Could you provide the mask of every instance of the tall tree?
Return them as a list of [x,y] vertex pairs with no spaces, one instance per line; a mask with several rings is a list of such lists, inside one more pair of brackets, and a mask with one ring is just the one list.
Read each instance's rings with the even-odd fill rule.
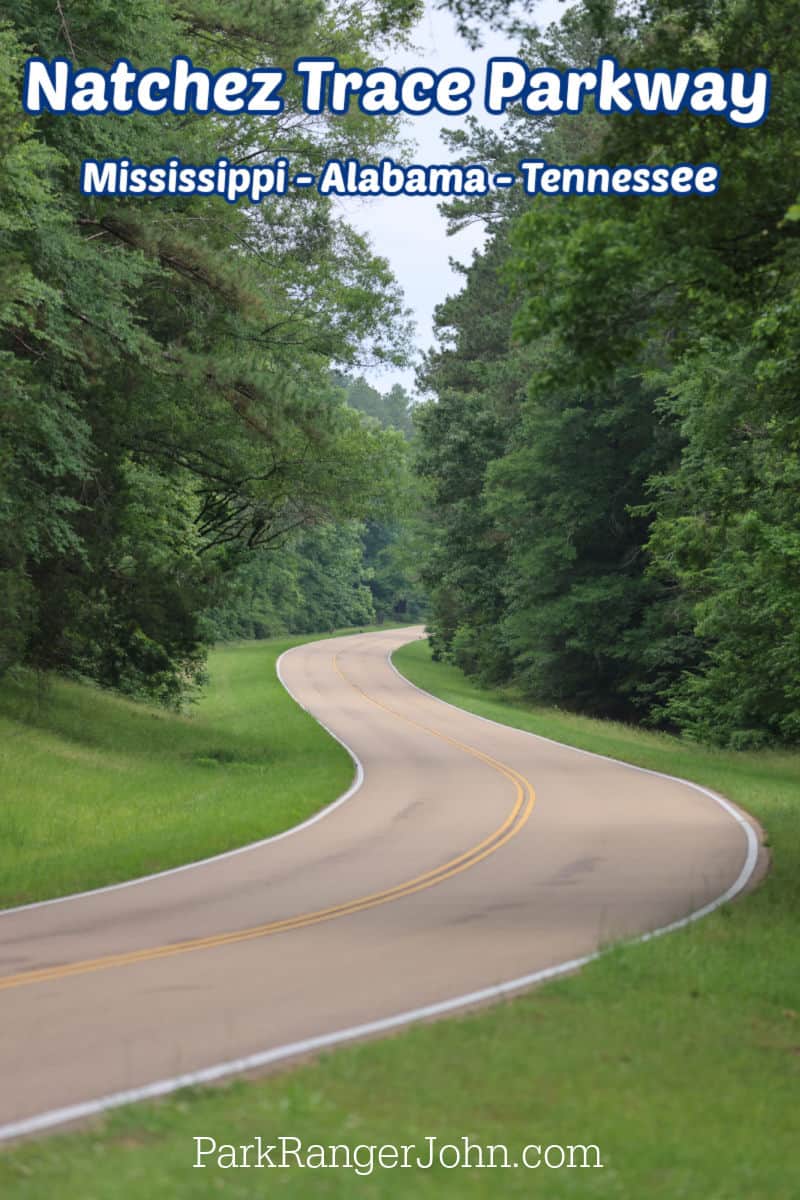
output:
[[[613,53],[628,68],[769,67],[774,81],[770,114],[759,128],[740,129],[711,114],[583,116],[533,124],[530,150],[550,159],[628,164],[716,160],[723,170],[720,191],[708,197],[541,197],[516,207],[503,197],[451,206],[453,220],[489,219],[493,230],[489,245],[468,274],[466,289],[441,312],[440,330],[452,339],[430,361],[428,379],[438,399],[422,413],[422,470],[434,481],[434,533],[428,570],[439,581],[433,602],[434,644],[472,670],[518,680],[533,696],[597,712],[666,721],[696,735],[739,745],[799,737],[800,721],[797,449],[798,145],[797,3],[667,0],[625,6],[585,1],[567,12],[559,28],[529,38],[521,56],[553,66],[590,66],[600,52]],[[498,393],[486,370],[495,361],[527,371],[514,415],[498,436]],[[492,317],[506,306],[511,338],[497,331],[491,348],[474,361],[465,318],[472,302]],[[491,259],[504,261],[505,291],[477,285]],[[517,114],[495,146],[506,156],[524,119]]]
[[6,662],[20,657],[40,667],[78,670],[110,685],[176,699],[202,658],[201,613],[242,555],[262,545],[281,546],[290,530],[390,509],[397,458],[392,439],[362,424],[329,381],[330,366],[357,362],[361,355],[401,358],[405,348],[404,313],[388,267],[316,192],[252,207],[200,196],[147,199],[81,196],[77,184],[82,159],[126,156],[135,162],[239,160],[283,153],[312,168],[330,154],[377,153],[393,135],[392,123],[354,114],[325,120],[302,113],[297,81],[288,85],[286,110],[275,118],[122,115],[23,117],[17,106],[24,51],[105,68],[122,55],[138,66],[161,64],[182,53],[208,68],[271,62],[290,66],[297,53],[346,53],[352,63],[372,64],[388,36],[403,36],[416,5],[342,4],[333,11],[305,0],[277,0],[267,6],[138,0],[65,6],[27,0],[0,10],[10,24],[0,48],[8,68],[0,98],[0,147],[6,168],[0,267],[10,284],[0,315],[0,348],[6,367],[3,455],[6,479],[0,535],[2,579],[13,621],[1,649]]

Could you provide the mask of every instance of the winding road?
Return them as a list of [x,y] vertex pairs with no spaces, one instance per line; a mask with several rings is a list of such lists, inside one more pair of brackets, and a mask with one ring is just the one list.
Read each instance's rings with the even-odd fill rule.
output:
[[388,655],[422,631],[408,628],[321,641],[295,648],[281,658],[280,676],[292,695],[350,749],[360,765],[349,794],[297,830],[214,859],[125,885],[0,913],[0,1140],[37,1132],[112,1106],[268,1064],[498,996],[578,965],[612,940],[666,928],[728,900],[749,882],[762,856],[756,829],[747,816],[705,790],[482,720],[422,693],[394,672]]

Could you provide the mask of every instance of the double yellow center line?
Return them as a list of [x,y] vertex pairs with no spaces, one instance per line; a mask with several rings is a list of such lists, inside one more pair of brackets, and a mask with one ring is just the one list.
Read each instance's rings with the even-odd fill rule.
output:
[[515,802],[502,824],[483,840],[449,861],[392,887],[322,909],[232,932],[194,938],[169,944],[26,971],[0,978],[0,990],[40,983],[52,982],[96,971],[148,962],[181,954],[231,945],[301,928],[349,915],[403,898],[439,884],[472,867],[502,847],[521,830],[529,818],[535,801],[535,794],[529,781],[517,771],[484,753],[432,728],[403,715],[369,694],[344,675],[334,654],[332,665],[342,679],[370,702],[403,722],[443,741],[492,767],[513,784],[515,791]]

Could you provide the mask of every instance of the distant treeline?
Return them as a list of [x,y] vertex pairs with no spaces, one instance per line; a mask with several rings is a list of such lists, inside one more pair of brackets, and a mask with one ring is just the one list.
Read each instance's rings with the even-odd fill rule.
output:
[[[326,523],[289,538],[277,553],[272,547],[250,555],[229,581],[223,602],[206,614],[206,626],[213,639],[260,638],[286,633],[308,633],[373,623],[420,620],[424,612],[424,595],[419,573],[415,490],[409,457],[405,471],[396,476],[395,519]],[[406,391],[398,384],[383,394],[361,378],[334,373],[333,384],[343,390],[347,404],[363,414],[368,426],[398,430],[408,440],[412,433],[412,408]]]
[[[544,35],[528,32],[520,54],[529,63],[569,70],[611,53],[628,68],[766,67],[772,72],[771,110],[761,127],[743,131],[712,115],[571,116],[545,120],[512,114],[499,135],[474,126],[451,139],[462,161],[485,161],[501,172],[534,155],[559,163],[720,163],[721,187],[714,197],[541,197],[532,202],[506,192],[448,207],[454,225],[485,219],[489,240],[464,273],[464,290],[441,305],[436,318],[442,348],[428,357],[421,382],[436,398],[419,409],[419,469],[433,490],[425,577],[430,588],[434,650],[487,681],[511,681],[537,700],[602,715],[650,722],[735,746],[800,741],[800,135],[800,7],[795,0],[657,0],[625,6],[582,0]],[[465,0],[455,6],[463,15],[479,9]]]

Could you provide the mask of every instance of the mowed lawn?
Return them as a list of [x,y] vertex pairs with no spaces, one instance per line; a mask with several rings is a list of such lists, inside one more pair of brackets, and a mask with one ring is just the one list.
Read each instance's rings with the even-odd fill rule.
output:
[[[431,663],[424,642],[398,651],[394,662],[417,683],[466,708],[579,745],[698,780],[724,791],[764,821],[775,862],[760,890],[677,933],[643,944],[618,947],[577,974],[481,1012],[416,1027],[385,1040],[347,1047],[286,1072],[118,1111],[90,1128],[29,1142],[0,1155],[0,1195],[19,1200],[149,1200],[154,1195],[179,1200],[277,1195],[305,1200],[458,1200],[462,1198],[570,1200],[793,1200],[800,1194],[800,1142],[797,1111],[800,1092],[800,835],[800,756],[785,753],[737,754],[698,748],[661,736],[526,706],[513,698],[479,689],[453,669]],[[192,1168],[197,1135],[239,1145],[261,1135],[267,1145],[282,1135],[322,1144],[417,1144],[424,1155],[424,1138],[508,1145],[512,1160],[526,1144],[598,1144],[603,1169],[379,1169],[359,1177],[351,1170]]]
[[345,790],[355,771],[350,756],[289,698],[276,677],[275,664],[280,652],[305,638],[236,644],[213,650],[209,661],[210,682],[199,702],[182,715],[128,700],[85,684],[54,679],[41,694],[31,676],[3,679],[0,691],[0,904],[4,907],[116,882],[201,858],[278,832],[310,815]]

